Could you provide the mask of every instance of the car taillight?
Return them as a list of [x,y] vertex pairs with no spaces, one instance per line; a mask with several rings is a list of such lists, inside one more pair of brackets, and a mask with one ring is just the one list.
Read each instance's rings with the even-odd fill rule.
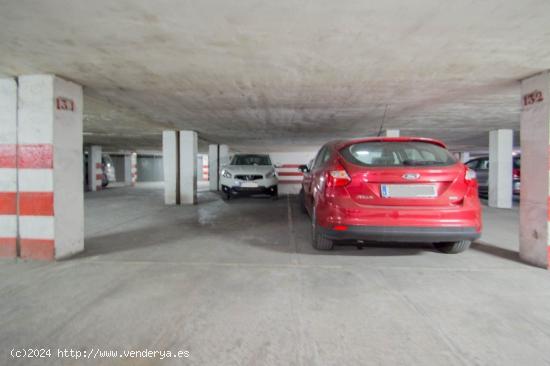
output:
[[466,171],[465,176],[465,180],[468,181],[472,181],[476,180],[476,172],[474,170],[467,168]]
[[335,167],[328,172],[327,187],[340,187],[345,186],[351,182],[351,178],[350,177],[344,168],[339,162]]
[[520,179],[520,169],[516,168],[514,168],[513,171],[513,179]]

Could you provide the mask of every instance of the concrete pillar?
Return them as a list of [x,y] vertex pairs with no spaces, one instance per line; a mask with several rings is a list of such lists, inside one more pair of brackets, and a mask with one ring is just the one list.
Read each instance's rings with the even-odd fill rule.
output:
[[17,238],[17,179],[16,160],[17,138],[17,82],[13,79],[0,79],[0,258],[13,258],[17,256],[16,242]]
[[196,195],[197,187],[196,181],[197,177],[197,158],[198,140],[196,132],[192,131],[163,131],[163,159],[165,190],[165,204],[195,204],[197,199]]
[[203,156],[201,155],[197,155],[197,168],[196,166],[197,172],[197,178],[198,180],[202,180],[203,178],[203,173],[202,175],[203,167]]
[[209,168],[208,155],[204,154],[203,156],[202,175],[202,180],[207,181],[209,178]]
[[389,129],[385,131],[385,136],[388,137],[399,137],[400,135],[400,130],[398,129]]
[[131,186],[135,186],[137,179],[137,154],[134,152],[124,156],[124,178],[125,184]]
[[51,75],[30,75],[19,77],[17,141],[18,145],[17,163],[18,181],[18,253],[22,258],[48,260],[63,258],[83,250],[84,246],[84,229],[83,188],[82,114],[83,108],[82,87]]
[[103,170],[102,161],[102,150],[101,146],[90,146],[88,157],[88,183],[90,191],[96,191],[102,189]]
[[[223,167],[228,165],[230,164],[230,160],[229,149],[227,145],[219,145],[219,165],[218,169],[220,169],[220,173]],[[218,186],[218,190],[221,190],[221,183],[219,182]]]
[[208,170],[209,176],[209,189],[212,191],[218,191],[219,171],[219,145],[215,144],[210,144],[209,147],[208,162],[209,166]]
[[193,131],[180,131],[180,188],[181,204],[196,204],[197,200],[197,162],[198,140],[197,133]]
[[512,208],[512,188],[513,134],[512,130],[501,129],[499,130],[490,131],[489,142],[489,206],[500,208]]
[[180,204],[180,199],[179,185],[179,131],[163,131],[162,141],[163,143],[163,160],[164,182],[164,200],[166,205],[176,204]]
[[522,148],[520,218],[520,257],[527,262],[542,267],[548,268],[550,260],[549,232],[550,209],[549,205],[550,197],[549,171],[550,153],[550,73],[546,71],[521,81],[521,102],[522,106],[520,128],[521,150]]

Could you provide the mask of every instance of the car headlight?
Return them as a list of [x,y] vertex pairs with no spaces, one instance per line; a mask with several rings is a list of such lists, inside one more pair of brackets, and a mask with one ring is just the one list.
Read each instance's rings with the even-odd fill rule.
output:
[[271,178],[275,176],[275,172],[274,170],[269,172],[268,172],[265,177],[267,179]]
[[223,171],[222,169],[222,176],[226,178],[232,178],[232,174],[229,171],[224,169]]

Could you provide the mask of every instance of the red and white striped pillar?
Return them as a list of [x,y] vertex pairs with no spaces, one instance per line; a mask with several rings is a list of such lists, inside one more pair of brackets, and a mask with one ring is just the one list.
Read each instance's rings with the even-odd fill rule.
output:
[[83,103],[81,86],[50,75],[19,76],[17,137],[18,205],[18,245],[20,257],[28,259],[51,260],[65,257],[83,250],[84,246],[83,235],[84,217],[83,212],[82,111]]
[[102,153],[102,146],[92,145],[94,146],[90,146],[88,156],[88,182],[90,191],[96,191],[102,189],[103,174]]
[[137,179],[137,153],[133,152],[124,156],[124,170],[125,184],[129,186],[135,186]]
[[202,156],[202,178],[204,181],[208,181],[209,179],[209,169],[208,154],[207,156],[206,154]]
[[13,258],[17,255],[16,245],[17,231],[17,181],[16,158],[17,135],[16,131],[17,121],[17,82],[13,79],[0,79],[0,258],[4,257]]
[[550,78],[549,71],[541,73],[521,81],[521,112],[520,133],[522,154],[521,159],[520,243],[520,257],[527,262],[541,267],[548,268],[550,260],[550,170]]
[[135,185],[137,181],[138,172],[137,169],[137,153],[133,152],[134,153],[130,154],[131,174],[131,186],[135,186]]

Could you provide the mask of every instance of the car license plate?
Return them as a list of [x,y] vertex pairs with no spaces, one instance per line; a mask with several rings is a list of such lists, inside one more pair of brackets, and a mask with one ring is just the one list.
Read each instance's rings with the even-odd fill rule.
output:
[[436,185],[422,184],[381,184],[381,193],[382,197],[387,198],[432,198],[437,196]]
[[258,186],[258,184],[253,182],[242,182],[241,185],[241,187],[246,188],[257,188]]

